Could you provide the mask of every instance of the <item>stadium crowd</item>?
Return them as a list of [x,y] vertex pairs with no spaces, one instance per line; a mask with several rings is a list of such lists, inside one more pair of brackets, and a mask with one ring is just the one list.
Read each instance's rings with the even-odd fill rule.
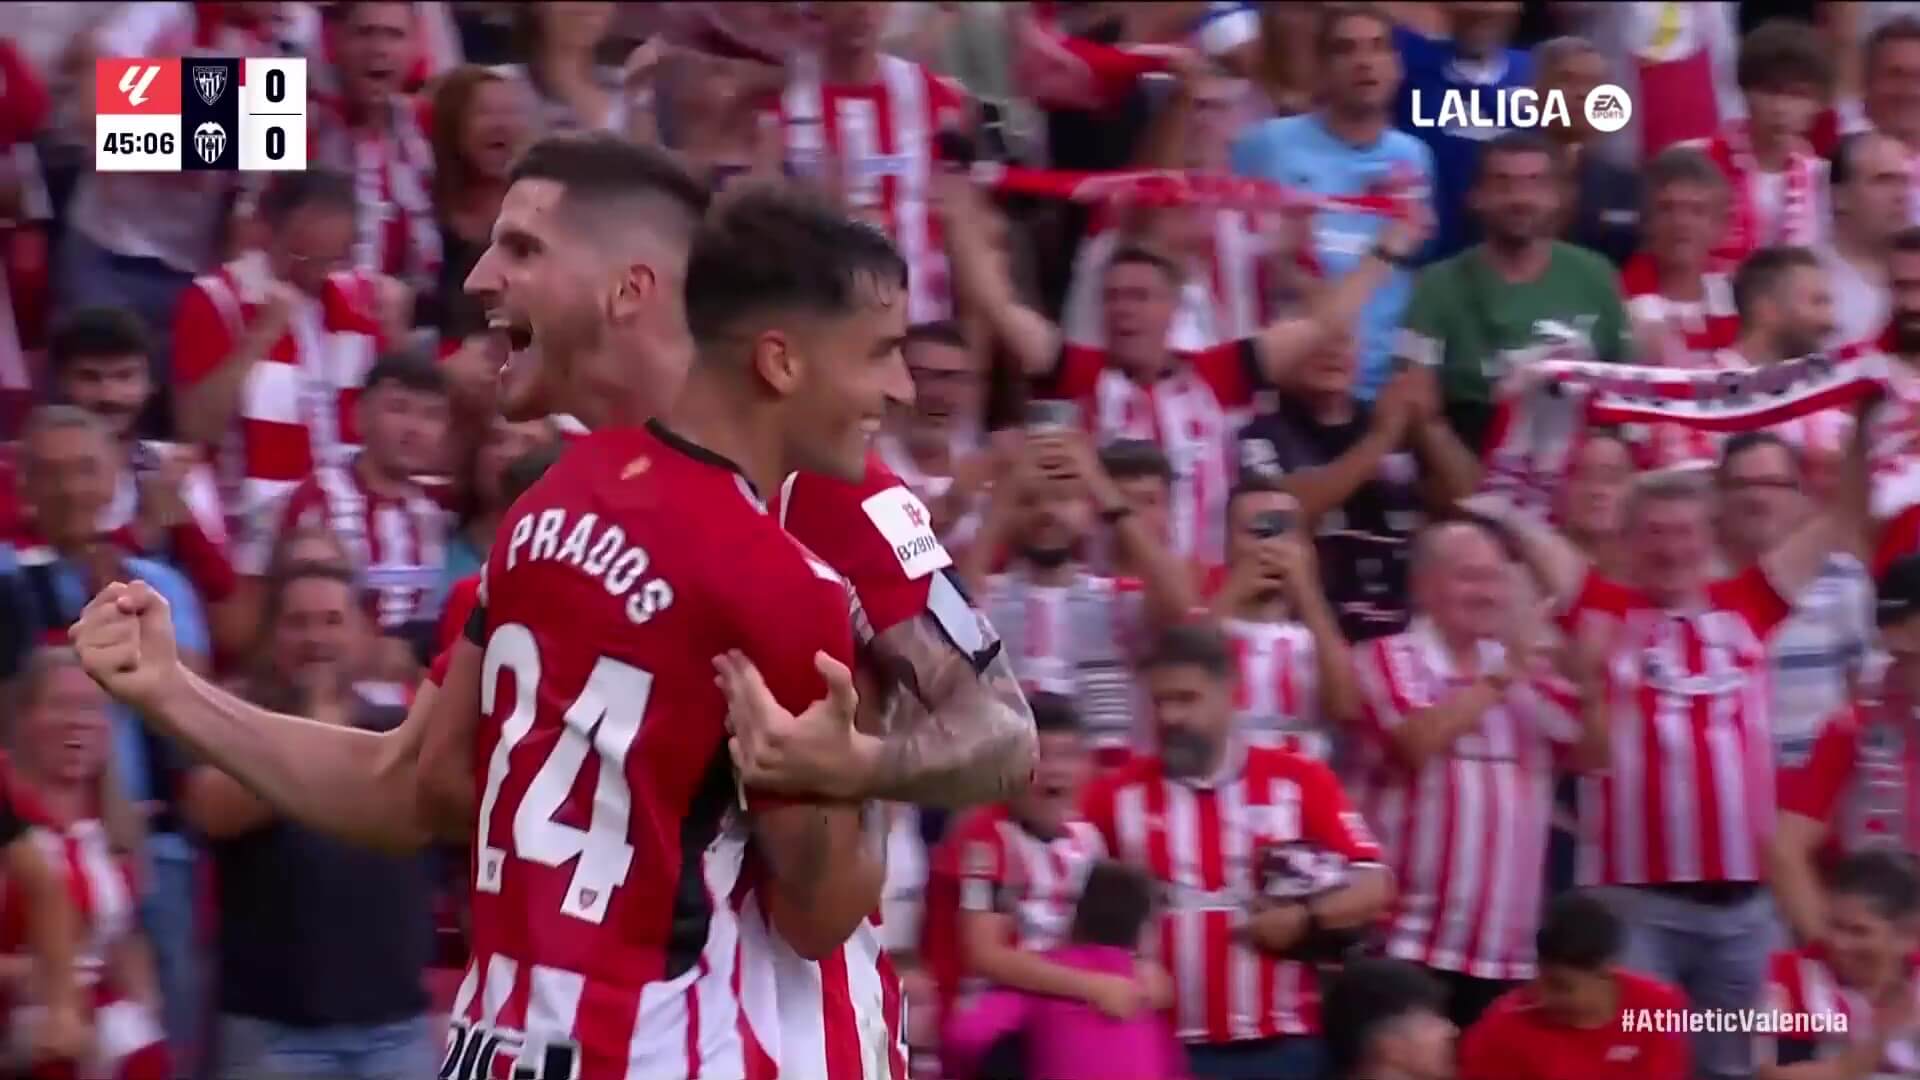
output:
[[[107,582],[143,580],[167,599],[184,661],[254,704],[328,723],[387,731],[468,617],[500,521],[583,428],[575,416],[509,423],[496,408],[496,374],[524,344],[463,288],[487,249],[531,242],[494,228],[517,159],[546,135],[657,144],[720,197],[765,185],[805,188],[886,233],[909,267],[904,358],[914,391],[872,441],[910,490],[899,562],[915,578],[950,568],[993,627],[1030,700],[1040,747],[1031,787],[1008,804],[951,811],[890,805],[881,936],[903,990],[885,1018],[911,1055],[850,1065],[849,1077],[1440,1080],[1920,1077],[1920,120],[1920,5],[1896,3],[353,3],[11,3],[0,22],[0,737],[5,748],[0,966],[6,1075],[125,1080],[412,1080],[480,1075],[446,1026],[464,964],[469,852],[387,855],[285,820],[248,787],[158,736],[82,671],[65,632]],[[310,169],[284,174],[94,172],[95,58],[307,56]],[[1836,1030],[1637,1027],[1626,1016],[1744,1010],[1846,1018]],[[1567,124],[1510,130],[1490,120],[1497,92],[1563,95]],[[1602,85],[1631,99],[1624,125],[1602,132],[1582,104]]]

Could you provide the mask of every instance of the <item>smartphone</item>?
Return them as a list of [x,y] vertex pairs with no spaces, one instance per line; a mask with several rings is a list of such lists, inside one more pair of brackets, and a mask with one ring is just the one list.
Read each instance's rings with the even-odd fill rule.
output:
[[1057,400],[1033,400],[1027,403],[1024,426],[1029,433],[1043,433],[1076,430],[1079,426],[1079,410],[1073,402]]
[[1293,530],[1296,524],[1296,513],[1291,510],[1272,510],[1257,514],[1249,524],[1249,532],[1258,539],[1270,539],[1284,535]]

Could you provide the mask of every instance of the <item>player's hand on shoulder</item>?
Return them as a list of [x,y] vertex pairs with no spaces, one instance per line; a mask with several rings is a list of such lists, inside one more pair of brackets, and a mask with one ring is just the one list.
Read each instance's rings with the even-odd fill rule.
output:
[[183,678],[172,627],[170,608],[166,599],[145,582],[113,582],[100,590],[68,633],[84,669],[107,691],[128,704],[143,708],[159,702]]
[[728,702],[729,749],[742,784],[753,787],[850,799],[860,795],[866,739],[853,728],[859,699],[850,670],[824,653],[815,654],[815,666],[827,683],[828,695],[797,716],[779,703],[751,661],[737,651],[715,657],[716,681]]

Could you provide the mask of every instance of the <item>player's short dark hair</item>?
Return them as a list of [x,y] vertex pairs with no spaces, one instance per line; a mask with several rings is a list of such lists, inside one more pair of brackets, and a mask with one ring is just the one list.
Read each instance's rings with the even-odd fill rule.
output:
[[1900,43],[1920,41],[1920,20],[1910,15],[1899,15],[1880,24],[1867,36],[1862,49],[1862,72],[1870,78],[1884,48]]
[[1793,270],[1805,268],[1820,270],[1819,258],[1809,249],[1797,246],[1775,245],[1760,248],[1748,256],[1737,269],[1732,280],[1733,297],[1736,311],[1743,321],[1749,319],[1757,302],[1764,297],[1771,295]]
[[1499,156],[1515,156],[1537,154],[1547,157],[1551,166],[1558,166],[1560,159],[1558,147],[1538,131],[1516,129],[1502,133],[1486,143],[1481,152],[1476,172],[1476,182],[1485,177],[1490,170],[1492,161]]
[[1737,82],[1742,91],[1793,91],[1810,89],[1823,99],[1832,81],[1833,70],[1823,46],[1821,36],[1810,32],[1805,23],[1789,19],[1774,18],[1765,21],[1748,33],[1740,43],[1736,69]]
[[352,179],[343,173],[325,169],[310,169],[305,171],[281,173],[270,182],[260,196],[257,206],[257,214],[266,225],[277,228],[284,225],[297,212],[310,208],[334,211],[351,216],[358,212],[358,200]]
[[1120,439],[1110,442],[1099,451],[1099,461],[1112,480],[1121,481],[1150,477],[1171,484],[1173,477],[1171,464],[1164,450],[1155,441],[1143,439]]
[[1777,449],[1787,455],[1791,468],[1796,475],[1800,475],[1802,464],[1802,454],[1798,448],[1774,431],[1760,429],[1734,433],[1724,441],[1715,470],[1715,484],[1722,489],[1728,487],[1730,471],[1735,461],[1744,455],[1757,450],[1770,448]]
[[1364,2],[1340,2],[1323,4],[1315,26],[1315,49],[1322,58],[1330,53],[1334,35],[1341,23],[1352,18],[1365,18],[1373,20],[1391,36],[1395,25],[1393,20],[1386,10],[1377,4]]
[[416,4],[411,0],[337,0],[337,2],[320,5],[323,22],[344,25],[355,9],[370,6],[379,3],[396,3],[413,11],[417,10]]
[[904,334],[903,347],[918,344],[929,344],[967,350],[970,346],[964,332],[956,321],[949,320],[937,320],[912,324]]
[[1320,1013],[1329,1060],[1334,1076],[1348,1076],[1365,1063],[1372,1045],[1382,1030],[1410,1016],[1422,1013],[1444,1015],[1446,996],[1442,985],[1422,967],[1400,959],[1372,957],[1349,962],[1325,985]]
[[[671,227],[676,233],[690,235],[711,204],[710,190],[692,177],[673,157],[663,150],[604,133],[553,135],[534,142],[521,156],[510,172],[510,182],[547,179],[563,188],[563,202],[571,208],[629,213],[639,206],[650,212],[650,222]],[[597,217],[593,224],[603,226],[609,222]]]
[[1137,947],[1141,932],[1153,911],[1153,887],[1146,875],[1139,869],[1114,860],[1100,860],[1089,869],[1074,914],[1069,938],[1075,943],[1132,949]]
[[1182,274],[1177,264],[1165,254],[1146,245],[1137,243],[1126,243],[1117,248],[1108,259],[1105,269],[1109,271],[1116,267],[1131,264],[1148,266],[1160,272],[1170,286],[1177,288],[1182,280]]
[[1082,722],[1072,699],[1064,695],[1046,692],[1037,692],[1028,695],[1028,704],[1034,719],[1035,730],[1039,733],[1060,732],[1072,733],[1082,730]]
[[101,305],[76,309],[54,323],[46,343],[49,369],[57,374],[84,360],[138,356],[144,358],[150,357],[152,344],[147,328],[138,314],[127,308]]
[[1227,678],[1233,670],[1232,652],[1226,637],[1218,626],[1207,620],[1191,620],[1169,626],[1161,632],[1138,663],[1142,672],[1173,667],[1196,667],[1218,678]]
[[1698,149],[1683,145],[1675,145],[1662,150],[1644,164],[1642,178],[1643,197],[1649,202],[1659,193],[1673,186],[1689,183],[1723,193],[1727,187],[1725,177],[1711,159]]
[[1612,909],[1592,890],[1576,890],[1558,896],[1548,905],[1536,934],[1536,952],[1540,964],[1592,973],[1604,969],[1620,954],[1624,937],[1622,923]]
[[404,350],[382,354],[367,372],[362,388],[363,396],[384,385],[391,384],[399,388],[424,393],[443,394],[447,393],[447,383],[443,372],[439,366],[417,351]]
[[737,329],[745,318],[776,313],[842,315],[862,304],[862,291],[873,283],[906,289],[908,267],[891,241],[878,230],[803,192],[768,188],[751,191],[729,201],[704,222],[696,233],[688,263],[685,287],[688,326],[696,342],[705,345]]
[[510,461],[501,469],[500,482],[502,505],[510,506],[529,490],[562,455],[566,449],[565,444],[557,440],[534,447]]
[[1856,897],[1867,901],[1877,914],[1889,920],[1906,919],[1920,912],[1920,869],[1916,869],[1916,857],[1911,853],[1894,848],[1873,847],[1845,856],[1834,867],[1828,879],[1828,890],[1831,894]]

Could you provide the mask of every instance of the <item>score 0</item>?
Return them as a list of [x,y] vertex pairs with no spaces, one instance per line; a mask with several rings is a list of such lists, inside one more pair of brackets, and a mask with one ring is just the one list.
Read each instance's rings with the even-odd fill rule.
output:
[[304,171],[307,167],[307,115],[308,105],[306,59],[302,58],[246,58],[244,62],[240,121],[239,167],[243,171]]

